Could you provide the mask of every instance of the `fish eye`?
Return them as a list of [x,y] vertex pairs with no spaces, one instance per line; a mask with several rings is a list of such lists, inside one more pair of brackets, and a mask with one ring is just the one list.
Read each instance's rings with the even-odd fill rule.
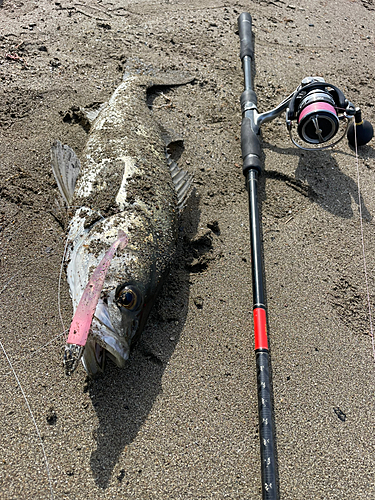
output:
[[123,307],[129,310],[134,310],[139,307],[141,300],[141,296],[138,290],[133,286],[128,285],[123,287],[116,291],[116,302],[119,307]]

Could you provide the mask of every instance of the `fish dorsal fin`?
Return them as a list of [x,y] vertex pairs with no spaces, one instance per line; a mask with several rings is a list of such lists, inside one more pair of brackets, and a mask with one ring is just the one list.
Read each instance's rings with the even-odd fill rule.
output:
[[64,200],[68,206],[71,204],[73,197],[76,181],[80,170],[80,162],[74,151],[68,145],[63,145],[60,141],[56,140],[51,147],[51,154],[52,170],[60,192]]
[[173,183],[175,187],[177,195],[177,199],[178,209],[181,211],[184,207],[191,193],[192,189],[192,184],[193,178],[191,174],[179,168],[176,162],[172,158],[168,153],[167,156],[167,161],[172,178]]
[[166,157],[174,186],[176,190],[178,203],[178,209],[181,211],[184,207],[191,193],[193,178],[191,174],[179,168],[177,162],[184,150],[183,137],[172,130],[165,128],[163,125],[159,124],[160,132],[166,148]]

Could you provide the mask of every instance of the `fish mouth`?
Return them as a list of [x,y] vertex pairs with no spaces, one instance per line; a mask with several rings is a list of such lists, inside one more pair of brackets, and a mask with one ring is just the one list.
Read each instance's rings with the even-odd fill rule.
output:
[[104,354],[101,349],[105,350],[106,356],[110,358],[119,368],[123,368],[128,360],[130,351],[130,342],[128,339],[132,339],[132,332],[137,329],[138,323],[137,319],[127,322],[122,321],[121,323],[123,334],[119,333],[113,325],[109,312],[107,303],[99,299],[91,325],[89,337],[85,346],[72,343],[67,343],[65,347],[64,357],[63,361],[66,375],[71,375],[76,369],[80,360],[89,376],[95,377],[98,373],[102,372],[104,367]]
[[[97,306],[91,327],[91,339],[101,346],[102,348],[106,350],[110,357],[118,367],[123,368],[129,357],[130,347],[129,343],[127,340],[127,336],[119,334],[113,326],[109,313],[107,304],[105,304],[103,300],[100,299]],[[83,362],[85,357],[83,354]]]

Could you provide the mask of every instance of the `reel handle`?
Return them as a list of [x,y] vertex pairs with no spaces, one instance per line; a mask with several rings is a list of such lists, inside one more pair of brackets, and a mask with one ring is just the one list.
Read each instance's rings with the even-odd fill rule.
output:
[[361,111],[358,107],[355,114],[354,123],[353,122],[349,125],[347,133],[347,137],[349,144],[353,147],[355,147],[355,138],[357,141],[357,145],[360,146],[367,144],[373,137],[374,133],[373,128],[370,122],[362,119]]
[[244,12],[239,16],[238,23],[239,32],[240,40],[240,56],[241,62],[245,56],[249,56],[253,60],[254,55],[252,35],[252,19],[250,13]]

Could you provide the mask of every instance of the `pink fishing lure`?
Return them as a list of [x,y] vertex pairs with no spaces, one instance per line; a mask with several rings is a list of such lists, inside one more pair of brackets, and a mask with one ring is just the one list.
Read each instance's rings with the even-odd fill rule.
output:
[[119,230],[118,239],[113,243],[111,247],[106,253],[98,266],[93,273],[83,293],[73,317],[68,336],[67,343],[81,346],[85,346],[91,326],[93,318],[100,296],[106,275],[113,257],[118,248],[122,249],[125,248],[128,242],[128,236],[121,230]]

